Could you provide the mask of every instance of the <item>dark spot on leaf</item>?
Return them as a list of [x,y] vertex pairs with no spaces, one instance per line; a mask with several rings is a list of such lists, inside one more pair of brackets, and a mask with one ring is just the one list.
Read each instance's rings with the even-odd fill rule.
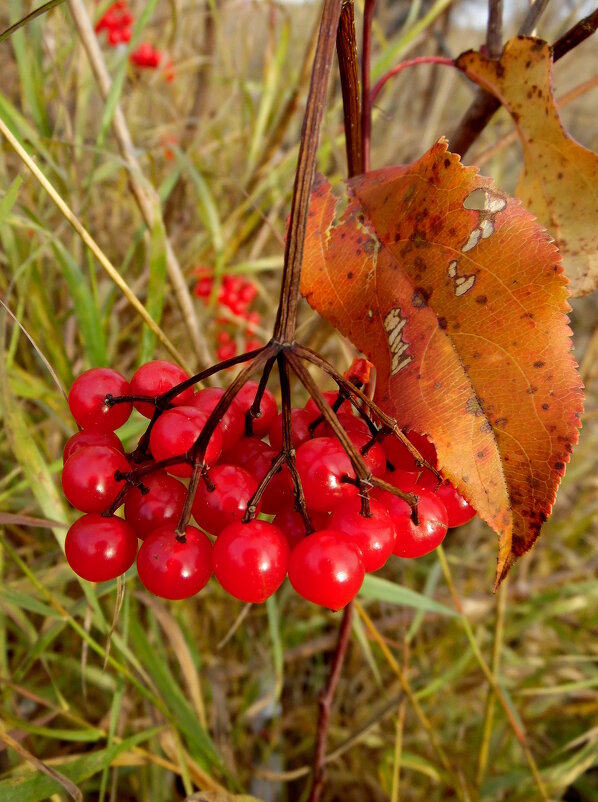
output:
[[536,393],[538,389],[536,386],[532,385],[527,389],[526,393],[531,395]]
[[491,433],[492,431],[492,427],[491,423],[487,420],[485,421],[484,421],[480,427],[480,432],[485,434],[487,433]]
[[447,322],[446,318],[442,317],[438,317],[438,325],[440,329],[445,330],[446,330],[447,326]]
[[533,365],[534,368],[542,368],[545,364],[545,362],[540,360],[537,361],[533,363]]
[[563,470],[565,467],[564,463],[559,461],[558,461],[554,463],[554,468],[557,470]]
[[486,295],[478,295],[480,296],[476,296],[475,300],[477,304],[484,305],[486,304],[488,299]]
[[451,159],[445,158],[444,162],[444,166],[447,170],[449,168],[451,163],[450,160]]
[[548,410],[550,409],[550,405],[547,403],[543,403],[542,405],[542,409],[544,410]]
[[353,278],[353,274],[350,270],[347,274],[347,279],[351,279]]
[[507,422],[507,418],[503,417],[502,417],[495,420],[494,425],[495,427],[502,428],[506,426],[508,421]]

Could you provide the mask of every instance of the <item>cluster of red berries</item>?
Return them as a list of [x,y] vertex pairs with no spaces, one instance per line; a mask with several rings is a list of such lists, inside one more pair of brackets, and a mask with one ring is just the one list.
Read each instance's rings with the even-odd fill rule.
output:
[[128,6],[126,0],[116,0],[107,10],[96,23],[95,30],[99,35],[105,29],[107,33],[107,41],[110,46],[115,47],[122,43],[125,44],[130,41],[132,33],[132,26],[134,19],[133,15]]
[[[253,333],[253,326],[259,325],[261,319],[258,312],[250,310],[250,306],[259,293],[253,282],[241,276],[227,274],[223,276],[217,300],[220,305],[229,309],[233,314],[246,320],[249,325],[244,331],[245,338],[244,347],[245,353],[258,348],[263,344]],[[236,340],[230,330],[230,322],[225,318],[217,318],[216,322],[220,327],[216,337],[218,342],[217,355],[218,359],[223,361],[236,356],[238,352]],[[209,268],[202,266],[195,269],[198,279],[195,289],[196,295],[208,303],[214,284],[214,279]]]
[[[116,0],[98,20],[94,30],[99,34],[105,30],[107,34],[107,42],[109,46],[116,47],[121,44],[127,44],[131,39],[134,17],[125,0]],[[132,64],[141,69],[157,69],[163,61],[164,54],[148,42],[143,42],[134,50],[130,54],[129,58]],[[164,68],[164,79],[170,83],[175,77],[174,69],[171,61],[167,61]]]
[[[421,472],[409,450],[393,436],[380,440],[371,421],[355,413],[351,404],[334,393],[325,394],[350,438],[374,476],[383,477],[388,484],[419,495],[417,526],[408,503],[384,489],[373,489],[365,515],[352,463],[313,401],[290,411],[292,445],[305,503],[300,505],[283,451],[283,417],[271,392],[247,381],[215,427],[204,448],[202,474],[192,500],[183,481],[192,475],[192,450],[225,390],[219,388],[193,389],[193,382],[182,369],[167,361],[152,361],[140,367],[129,382],[113,369],[89,369],[74,382],[69,394],[69,407],[81,430],[65,444],[62,483],[66,498],[85,515],[71,526],[66,537],[66,557],[73,570],[86,580],[103,581],[124,574],[136,560],[139,579],[151,593],[169,599],[185,599],[203,589],[213,572],[226,591],[243,602],[264,602],[287,577],[297,592],[308,600],[334,610],[342,608],[359,592],[365,573],[380,569],[392,554],[416,558],[438,547],[449,527],[468,522],[475,513],[450,484],[439,484],[430,471]],[[133,407],[152,421],[134,453],[127,455],[114,431],[127,420]],[[412,432],[409,439],[431,464],[435,459],[435,449],[427,439]],[[181,533],[178,522],[191,504],[197,526],[187,525]],[[124,501],[124,519],[113,515]],[[255,517],[261,514],[274,517],[269,521]]]

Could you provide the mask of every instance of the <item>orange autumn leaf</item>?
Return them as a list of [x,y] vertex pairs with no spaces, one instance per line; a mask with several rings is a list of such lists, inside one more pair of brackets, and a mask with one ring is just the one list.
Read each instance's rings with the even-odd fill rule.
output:
[[515,194],[557,240],[567,275],[570,280],[569,290],[573,296],[582,296],[594,290],[598,282],[598,156],[572,139],[561,124],[554,98],[551,78],[552,56],[550,46],[537,38],[517,37],[507,42],[500,60],[492,60],[478,52],[468,51],[457,59],[457,65],[473,81],[495,96],[513,117],[523,148],[524,167]]
[[350,179],[339,201],[324,178],[318,178],[310,206],[301,291],[312,306],[346,336],[377,366],[376,401],[404,427],[428,435],[436,445],[440,468],[500,536],[497,579],[500,583],[516,558],[531,548],[548,516],[573,445],[577,440],[582,398],[580,382],[570,350],[566,283],[556,248],[522,205],[497,190],[492,181],[463,166],[442,139],[415,164],[384,169]]

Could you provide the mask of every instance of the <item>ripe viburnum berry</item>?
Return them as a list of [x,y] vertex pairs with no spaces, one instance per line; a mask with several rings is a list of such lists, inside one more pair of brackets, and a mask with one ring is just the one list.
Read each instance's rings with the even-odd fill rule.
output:
[[311,509],[322,511],[329,511],[337,504],[358,494],[358,488],[353,484],[343,482],[343,478],[355,479],[355,473],[349,458],[336,438],[319,437],[302,444],[296,453],[296,462],[298,471],[301,478],[307,506]]
[[449,528],[457,527],[469,522],[475,517],[476,512],[473,508],[458,492],[447,480],[440,485],[436,491],[436,497],[441,500],[446,508]]
[[128,420],[133,406],[129,402],[112,405],[106,405],[105,400],[107,395],[117,396],[130,395],[130,385],[119,372],[107,368],[95,368],[84,372],[74,382],[69,393],[68,402],[71,413],[79,426],[85,429],[96,429],[104,431],[113,431],[123,425]]
[[130,465],[124,455],[115,449],[105,446],[88,446],[76,450],[65,464],[62,475],[62,487],[67,500],[77,509],[89,513],[101,513],[110,506],[124,485],[124,480],[115,479],[115,472],[126,473],[130,470]]
[[105,446],[113,448],[124,454],[124,448],[118,436],[113,431],[104,431],[92,429],[84,429],[71,436],[64,447],[63,454],[63,463],[65,463],[75,452],[81,448],[89,446]]
[[[158,461],[171,458],[189,451],[199,436],[207,421],[209,415],[191,406],[180,406],[169,410],[161,415],[153,427],[150,437],[150,447],[153,457]],[[214,465],[222,451],[222,435],[217,428],[212,435],[208,444],[204,458],[207,465]],[[167,472],[176,476],[187,477],[191,476],[192,469],[188,463],[182,462],[167,467]]]
[[[278,414],[278,408],[276,400],[272,393],[266,389],[261,400],[259,413],[258,417],[252,419],[252,426],[253,434],[258,437],[262,437],[266,435]],[[241,389],[235,398],[243,413],[247,413],[254,401],[258,387],[257,382],[248,381]]]
[[[276,514],[272,522],[276,526],[284,533],[291,550],[301,541],[306,537],[305,523],[302,515],[291,507],[286,507]],[[321,512],[313,512],[309,515],[313,530],[326,529],[330,520],[330,514]]]
[[204,481],[198,486],[193,504],[193,514],[198,524],[210,534],[217,535],[228,525],[241,520],[245,514],[249,501],[257,489],[258,483],[255,478],[240,466],[218,464],[208,472],[208,479],[214,485],[214,489],[209,489]]
[[138,487],[131,487],[127,493],[124,506],[125,518],[135,531],[138,537],[143,540],[156,529],[165,525],[176,525],[182,513],[187,493],[186,487],[178,480],[164,471],[156,471],[143,477],[142,482],[144,487],[148,492],[143,493]]
[[362,556],[365,571],[370,572],[378,570],[385,564],[392,553],[394,548],[397,534],[394,522],[384,505],[371,498],[369,502],[371,517],[362,517],[361,512],[361,499],[357,497],[349,499],[333,509],[329,525],[330,529],[339,530],[345,534],[346,539],[358,547]]
[[[245,428],[244,412],[234,399],[231,404],[221,418],[217,428],[221,432],[223,441],[223,451],[233,447],[238,440],[243,436]],[[190,405],[208,414],[212,412],[225,392],[222,388],[205,388],[196,393],[190,403]]]
[[415,525],[411,518],[411,509],[406,502],[386,491],[377,489],[372,494],[375,499],[386,506],[395,526],[397,535],[393,553],[398,556],[408,558],[417,558],[429,553],[438,547],[446,535],[448,526],[448,519],[445,507],[432,491],[425,488],[415,490],[419,496],[418,508],[419,524]]
[[[388,461],[396,468],[408,471],[413,471],[418,470],[415,460],[407,448],[397,437],[391,436],[387,436],[383,441],[383,445]],[[406,436],[429,464],[436,468],[437,461],[436,450],[433,444],[425,436],[413,431],[407,431]]]
[[133,564],[137,551],[137,537],[127,522],[118,517],[104,517],[98,514],[92,513],[84,516],[75,522],[68,531],[65,542],[65,552],[68,563],[74,572],[83,579],[98,582],[113,579],[125,573]]
[[224,589],[231,595],[244,602],[259,603],[263,602],[273,594],[283,582],[287,572],[289,556],[289,547],[285,537],[278,527],[264,521],[254,520],[248,523],[234,523],[222,530],[215,543],[213,557],[214,574]]
[[199,592],[208,582],[212,573],[212,548],[209,538],[195,527],[187,526],[184,538],[178,538],[173,526],[167,525],[152,532],[143,543],[137,557],[137,566],[139,578],[148,591],[159,597],[174,600],[189,598]]
[[289,562],[289,581],[298,594],[307,600],[333,610],[338,610],[346,606],[356,595],[361,587],[365,573],[362,556],[358,547],[347,539],[340,530],[328,529],[316,532],[304,538],[293,550]]
[[[134,374],[130,383],[130,391],[132,395],[158,396],[170,390],[177,385],[185,381],[190,376],[184,370],[177,365],[166,360],[155,360],[143,364]],[[186,405],[192,402],[194,395],[194,388],[189,386],[172,399],[171,403],[175,405]],[[151,419],[155,410],[154,405],[147,402],[134,401],[132,405],[144,416]]]
[[[296,449],[301,445],[312,437],[309,425],[312,422],[313,418],[309,411],[303,408],[292,408],[291,413],[292,437],[292,445]],[[282,448],[282,421],[283,417],[281,412],[274,420],[269,431],[269,438],[272,448],[279,452]]]

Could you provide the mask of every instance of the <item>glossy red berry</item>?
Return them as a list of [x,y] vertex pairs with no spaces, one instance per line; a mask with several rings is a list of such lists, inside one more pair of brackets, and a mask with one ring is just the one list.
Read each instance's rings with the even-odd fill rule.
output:
[[139,578],[147,590],[159,597],[174,600],[186,599],[198,593],[208,582],[212,573],[212,546],[208,537],[195,527],[187,526],[184,539],[177,538],[174,527],[167,525],[156,530],[142,543],[137,559],[137,567]]
[[[170,390],[177,385],[185,381],[189,376],[184,370],[174,363],[164,360],[154,360],[144,364],[136,371],[131,380],[130,385],[132,395],[158,396]],[[170,401],[175,405],[186,405],[193,401],[194,391],[192,386],[182,391]],[[155,410],[154,404],[136,401],[133,406],[144,416],[151,419]]]
[[416,490],[419,496],[418,510],[419,525],[415,525],[411,519],[411,509],[405,501],[385,491],[375,491],[373,494],[376,499],[386,506],[395,526],[397,535],[393,553],[398,556],[406,558],[416,558],[429,553],[438,547],[446,535],[448,524],[448,519],[445,507],[432,491],[424,488]]
[[338,441],[334,438],[320,437],[306,442],[296,452],[296,464],[302,483],[307,505],[311,509],[322,511],[329,511],[337,504],[357,494],[358,490],[355,485],[343,482],[344,477],[355,479],[355,474],[349,458]]
[[[386,456],[381,444],[375,441],[362,456],[369,469],[374,476],[381,477],[385,475],[386,471]],[[361,453],[362,449],[371,441],[371,433],[355,430],[349,430],[348,433],[352,442]]]
[[[313,399],[310,397],[305,405],[305,409],[312,415],[312,421],[321,415],[319,408]],[[349,400],[344,400],[335,414],[340,414],[353,415],[353,408]],[[326,391],[322,393],[331,408],[338,398],[338,391]]]
[[283,582],[287,572],[289,556],[289,547],[283,533],[274,525],[263,521],[255,520],[248,523],[234,523],[225,528],[220,534],[214,545],[214,574],[224,589],[231,595],[244,602],[261,603],[271,596]]
[[217,535],[227,526],[242,519],[246,512],[248,504],[258,487],[258,483],[254,477],[240,466],[219,464],[208,472],[209,481],[214,485],[214,489],[209,490],[205,482],[200,482],[197,489],[193,505],[193,514],[197,523],[210,534]]
[[361,587],[365,574],[362,556],[358,547],[347,540],[341,531],[328,529],[313,533],[302,540],[294,549],[289,560],[289,579],[296,592],[305,599],[333,610],[338,610],[346,606],[356,595]]
[[[305,523],[302,515],[291,507],[287,507],[276,514],[272,522],[276,526],[284,533],[291,550],[301,541],[306,537]],[[330,514],[321,512],[311,512],[309,516],[313,530],[318,530],[326,528],[330,520]]]
[[113,579],[125,573],[133,564],[137,551],[137,537],[127,522],[118,517],[103,517],[95,512],[84,516],[75,522],[68,531],[65,542],[65,552],[67,561],[74,572],[83,579],[98,582]]
[[67,500],[77,509],[89,513],[99,513],[104,511],[112,504],[125,482],[114,478],[116,472],[126,473],[130,471],[130,465],[122,453],[112,448],[104,446],[90,446],[78,449],[65,464],[62,475],[62,487]]
[[[388,436],[383,440],[383,445],[388,461],[396,468],[408,471],[419,470],[414,458],[409,451],[397,437],[393,436]],[[406,436],[429,464],[435,467],[437,463],[436,450],[434,446],[427,437],[414,431],[406,431]]]
[[[293,408],[291,412],[292,436],[292,444],[295,449],[313,437],[308,425],[312,422],[313,418],[309,411],[303,408]],[[282,450],[282,413],[275,418],[269,430],[269,438],[271,447],[277,452]]]
[[436,497],[441,500],[446,508],[449,528],[457,527],[469,522],[475,517],[476,512],[473,508],[458,492],[447,480],[440,485],[436,491]]
[[142,479],[143,486],[149,491],[143,494],[138,487],[131,487],[126,494],[124,509],[125,518],[132,527],[139,538],[143,540],[156,529],[165,525],[177,525],[183,509],[187,493],[185,486],[179,481],[164,471],[157,471],[146,475]]
[[84,429],[71,436],[65,445],[63,452],[63,463],[65,463],[75,452],[81,448],[91,446],[104,446],[113,448],[118,451],[124,454],[124,449],[119,437],[113,431],[104,431],[92,429]]
[[[222,434],[224,451],[233,447],[238,440],[244,435],[245,427],[244,413],[234,399],[227,411],[223,414],[217,427]],[[221,388],[205,388],[196,393],[193,398],[191,405],[209,415],[217,405],[225,391]]]
[[[362,418],[350,413],[345,412],[341,409],[338,415],[339,421],[347,433],[360,433],[366,435],[369,440],[371,437],[370,430],[366,422]],[[334,436],[332,428],[328,423],[323,422],[315,429],[314,436]]]
[[105,404],[106,395],[119,396],[130,394],[130,385],[121,374],[113,370],[105,368],[94,368],[83,373],[74,382],[69,393],[68,402],[71,413],[79,426],[85,429],[96,429],[104,431],[113,431],[123,425],[128,420],[133,406],[129,403],[120,403],[110,406]]
[[371,517],[362,517],[361,512],[361,498],[352,498],[333,509],[328,528],[342,531],[348,540],[358,547],[362,556],[365,571],[370,572],[378,570],[385,564],[392,553],[394,548],[397,534],[393,520],[384,505],[374,499],[369,500]]
[[[261,400],[259,417],[253,418],[252,425],[252,431],[255,436],[262,437],[266,435],[278,414],[278,408],[276,400],[272,393],[267,388]],[[254,401],[258,387],[257,382],[248,381],[241,389],[235,398],[244,414],[249,410]]]
[[[259,483],[267,474],[278,455],[276,451],[263,442],[253,438],[242,438],[238,443],[238,449],[239,453],[235,462],[242,465]],[[262,511],[267,514],[275,514],[282,508],[293,505],[293,487],[288,467],[285,465],[273,476],[262,497]]]
[[[150,437],[150,449],[154,459],[158,461],[171,458],[188,451],[194,444],[203,429],[208,418],[207,414],[192,406],[179,406],[167,411],[161,415],[154,425]],[[211,437],[206,450],[205,459],[206,465],[213,465],[217,461],[222,449],[222,434],[216,429]],[[166,469],[170,473],[176,476],[187,477],[191,476],[191,465],[182,462],[171,466]]]

